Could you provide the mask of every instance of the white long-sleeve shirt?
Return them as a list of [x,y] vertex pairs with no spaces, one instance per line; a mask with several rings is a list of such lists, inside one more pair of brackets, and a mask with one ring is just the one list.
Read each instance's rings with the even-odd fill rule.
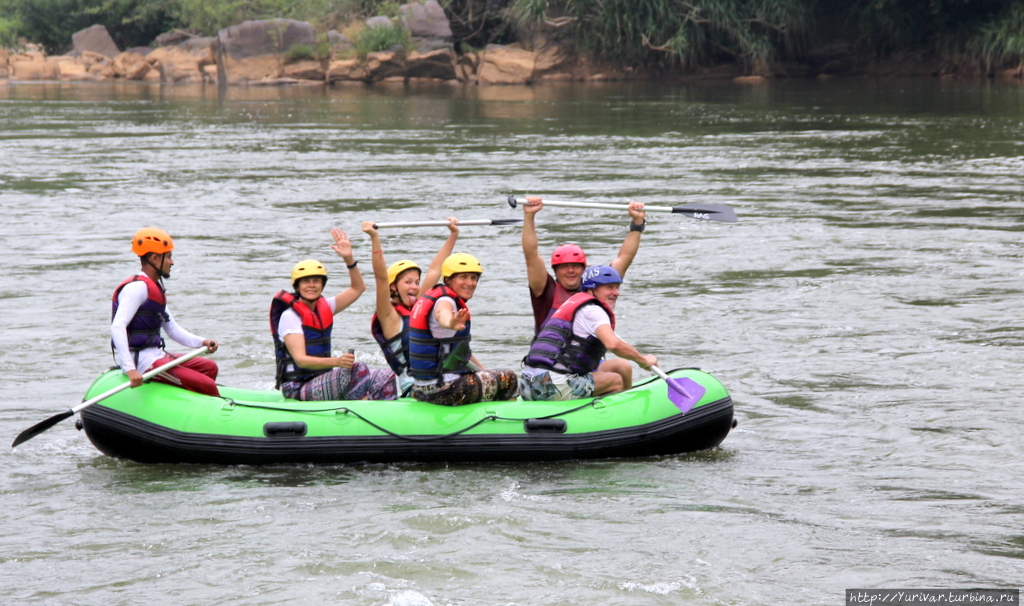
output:
[[[123,371],[136,370],[141,373],[146,372],[155,361],[167,354],[159,347],[150,347],[139,351],[137,364],[128,344],[127,327],[141,306],[148,299],[148,288],[144,281],[136,281],[128,284],[118,293],[118,309],[112,321],[110,331],[119,365]],[[168,307],[165,307],[168,319],[164,321],[161,328],[168,338],[186,347],[197,348],[203,344],[204,339],[191,333],[178,325]]]

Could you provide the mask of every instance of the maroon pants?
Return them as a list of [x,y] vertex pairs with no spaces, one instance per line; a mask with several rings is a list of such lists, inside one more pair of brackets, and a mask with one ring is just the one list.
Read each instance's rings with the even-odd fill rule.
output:
[[[157,375],[153,380],[167,384],[173,385],[199,393],[214,396],[219,396],[219,390],[215,382],[218,374],[218,367],[216,363],[206,358],[196,357],[177,366],[169,371]],[[181,356],[181,354],[168,354],[153,363],[152,368],[156,368],[168,363]]]

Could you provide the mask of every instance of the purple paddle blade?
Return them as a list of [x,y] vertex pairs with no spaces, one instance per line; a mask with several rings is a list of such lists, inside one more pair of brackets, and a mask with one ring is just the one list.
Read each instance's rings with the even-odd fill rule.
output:
[[706,388],[689,378],[675,379],[670,378],[665,380],[668,385],[668,395],[671,402],[684,414],[691,410],[700,400],[706,392]]

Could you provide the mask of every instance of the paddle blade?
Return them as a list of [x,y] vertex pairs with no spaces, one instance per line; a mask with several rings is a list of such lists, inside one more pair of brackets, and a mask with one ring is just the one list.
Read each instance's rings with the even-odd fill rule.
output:
[[710,220],[728,222],[737,222],[736,214],[730,206],[721,204],[695,204],[691,205],[683,205],[672,207],[672,212],[680,214],[696,219]]
[[42,433],[59,422],[74,415],[73,411],[70,409],[47,419],[27,429],[17,436],[12,444],[12,448],[16,447],[22,443]]
[[691,410],[700,400],[706,392],[706,388],[689,378],[678,379],[668,378],[666,381],[668,385],[668,395],[671,402],[679,408],[680,412],[684,414]]
[[509,218],[507,219],[494,219],[490,220],[490,225],[512,225],[524,222],[522,218]]

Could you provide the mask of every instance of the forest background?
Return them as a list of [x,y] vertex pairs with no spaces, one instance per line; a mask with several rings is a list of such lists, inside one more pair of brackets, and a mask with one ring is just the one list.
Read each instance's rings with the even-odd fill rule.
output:
[[[813,73],[842,72],[882,63],[927,66],[929,73],[987,75],[1014,69],[1024,74],[1024,0],[439,0],[451,24],[456,52],[465,52],[491,45],[534,40],[539,32],[584,56],[625,68],[655,72],[688,72],[716,66],[733,66],[751,75],[796,75],[801,66],[813,66]],[[0,0],[0,45],[14,49],[29,42],[40,44],[51,55],[68,51],[73,33],[94,24],[103,24],[121,48],[153,45],[158,34],[176,30],[207,36],[246,20],[287,18],[310,22],[325,40],[328,29],[342,30],[351,21],[379,15],[396,16],[401,2],[394,0]]]

